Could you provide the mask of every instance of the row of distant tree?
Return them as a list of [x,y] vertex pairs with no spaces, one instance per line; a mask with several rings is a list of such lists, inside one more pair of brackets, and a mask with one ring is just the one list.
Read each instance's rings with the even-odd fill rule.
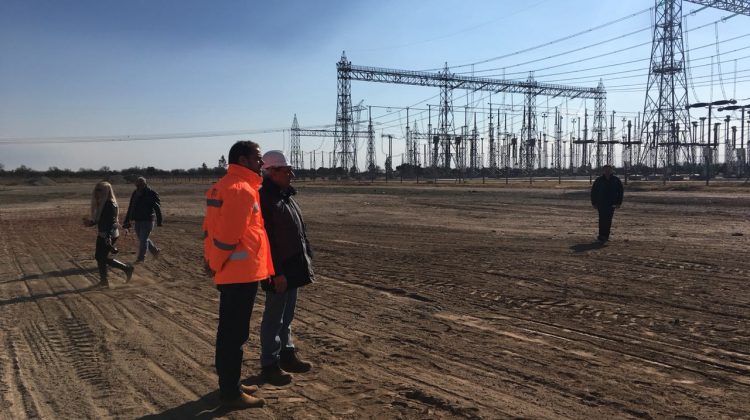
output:
[[98,169],[86,168],[80,168],[77,170],[73,170],[66,168],[50,167],[46,170],[37,170],[21,165],[15,169],[5,170],[4,164],[0,163],[0,176],[19,177],[28,178],[32,177],[45,176],[52,178],[90,178],[95,177],[104,178],[115,175],[121,175],[128,179],[140,176],[151,177],[167,177],[212,176],[220,176],[226,173],[227,164],[224,156],[221,156],[217,166],[210,167],[204,162],[198,167],[187,169],[178,169],[166,170],[153,167],[154,166],[142,167],[136,166],[119,170],[113,170],[107,166],[103,166]]
[[[134,180],[137,176],[154,177],[220,177],[226,173],[227,162],[222,155],[216,166],[210,167],[204,162],[197,168],[164,170],[152,166],[144,167],[136,166],[119,170],[113,170],[106,165],[98,169],[80,168],[76,171],[65,168],[51,167],[44,171],[35,170],[24,165],[12,170],[5,170],[4,165],[0,162],[0,176],[28,178],[42,176],[53,178],[105,178],[120,174],[128,180]],[[352,168],[348,171],[343,168],[335,168],[299,169],[295,171],[300,178],[359,178],[366,179],[384,177],[401,177],[405,178],[424,177],[494,177],[507,175],[511,177],[528,176],[527,170],[516,168],[503,168],[460,171],[454,168],[439,168],[415,166],[403,164],[393,169],[376,167],[357,172]],[[574,169],[566,168],[559,170],[552,168],[534,170],[534,176],[557,176],[559,171],[562,175],[587,175],[599,172],[592,168],[583,167]],[[699,174],[705,170],[700,165],[686,165],[670,168],[669,173],[680,173]],[[629,174],[649,175],[654,173],[653,169],[643,165],[638,165],[628,169]],[[727,168],[722,164],[712,165],[712,174],[724,173]],[[619,168],[620,175],[624,172],[624,168]],[[740,175],[746,175],[740,167]]]

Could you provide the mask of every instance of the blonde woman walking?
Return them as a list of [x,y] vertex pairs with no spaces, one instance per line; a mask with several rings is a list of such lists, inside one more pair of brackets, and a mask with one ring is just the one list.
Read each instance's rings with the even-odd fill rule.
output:
[[93,191],[91,206],[91,213],[90,218],[84,218],[84,224],[87,226],[97,226],[97,235],[95,255],[100,275],[100,284],[108,287],[107,266],[111,266],[123,270],[126,275],[126,281],[130,280],[134,270],[133,266],[109,257],[110,253],[118,253],[114,245],[119,236],[118,209],[117,202],[111,184],[103,181],[97,184]]

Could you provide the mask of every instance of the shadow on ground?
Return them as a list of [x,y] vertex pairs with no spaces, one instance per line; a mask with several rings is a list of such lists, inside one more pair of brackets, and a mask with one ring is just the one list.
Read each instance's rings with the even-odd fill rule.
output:
[[[137,419],[141,420],[183,419],[196,419],[207,420],[222,417],[233,410],[222,407],[219,402],[219,391],[216,390],[201,397],[197,400],[188,402],[177,407],[169,409],[157,414],[142,416]],[[252,376],[241,382],[246,385],[261,385],[262,382],[259,376]],[[257,413],[259,409],[254,409],[247,409],[250,414],[253,410]]]
[[106,289],[107,286],[104,286],[100,284],[94,284],[80,289],[66,290],[57,292],[37,294],[29,296],[21,296],[3,300],[0,300],[0,307],[7,305],[33,301],[40,299],[52,297],[57,297],[70,294],[76,294],[89,291],[100,289]]
[[41,279],[59,277],[63,277],[77,275],[85,275],[91,273],[93,273],[97,270],[94,268],[70,268],[72,269],[59,270],[42,273],[32,274],[26,275],[20,278],[5,281],[1,281],[0,283],[7,283],[20,282]]
[[592,250],[603,248],[605,245],[597,241],[593,241],[595,242],[581,244],[577,244],[570,247],[571,250],[577,253],[580,253]]

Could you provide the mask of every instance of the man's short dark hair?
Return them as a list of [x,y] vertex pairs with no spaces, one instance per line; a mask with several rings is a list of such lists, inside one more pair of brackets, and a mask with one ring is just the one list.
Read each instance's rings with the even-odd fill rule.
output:
[[245,140],[237,141],[230,149],[228,157],[228,164],[237,164],[240,157],[243,156],[248,156],[252,154],[257,149],[259,149],[259,145],[253,141]]

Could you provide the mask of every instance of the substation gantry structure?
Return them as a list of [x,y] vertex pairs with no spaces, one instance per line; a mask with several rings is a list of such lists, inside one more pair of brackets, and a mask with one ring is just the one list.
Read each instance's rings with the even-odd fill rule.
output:
[[[639,163],[656,166],[672,166],[682,161],[694,163],[699,160],[696,156],[696,146],[707,146],[697,141],[694,128],[691,132],[688,104],[688,86],[683,34],[683,0],[660,0],[655,0],[655,14],[650,65],[640,136],[641,142],[631,141],[640,148],[640,153],[636,153]],[[684,0],[691,3],[743,15],[750,16],[750,0]],[[628,144],[625,149],[632,146]]]
[[[290,133],[290,164],[295,169],[302,169],[304,166],[304,156],[301,146],[300,137],[308,137],[337,138],[338,133],[336,130],[318,129],[300,129],[296,114],[295,113]],[[347,168],[347,171],[351,171],[358,172],[357,161],[357,142],[359,137],[366,137],[368,141],[367,161],[368,171],[371,160],[374,161],[374,148],[373,144],[374,134],[371,118],[367,131],[353,130],[349,132],[351,145],[349,147],[350,154],[347,156],[339,156],[338,158],[342,168]],[[364,108],[361,103],[352,109],[356,116],[357,125],[359,122],[359,113]],[[321,166],[324,166],[324,157],[321,157]],[[332,163],[332,167],[337,167],[336,163]],[[334,153],[333,161],[336,162],[336,158]],[[353,122],[352,127],[356,127]]]
[[[352,162],[355,127],[355,122],[351,98],[351,81],[359,81],[436,87],[440,89],[440,104],[438,112],[438,126],[425,135],[432,141],[430,165],[447,169],[460,166],[465,159],[466,142],[476,142],[477,135],[457,135],[453,120],[452,92],[457,89],[498,93],[523,94],[525,99],[522,128],[519,143],[519,166],[530,172],[534,170],[537,157],[536,101],[539,96],[591,99],[595,101],[594,127],[595,141],[603,143],[606,129],[606,91],[602,83],[592,88],[536,82],[531,74],[526,81],[505,80],[452,74],[447,65],[439,73],[352,65],[343,52],[337,66],[338,89],[334,149],[334,166],[344,166]],[[477,162],[476,144],[469,144],[469,161]],[[416,136],[412,138],[412,149],[419,149],[413,146]]]

